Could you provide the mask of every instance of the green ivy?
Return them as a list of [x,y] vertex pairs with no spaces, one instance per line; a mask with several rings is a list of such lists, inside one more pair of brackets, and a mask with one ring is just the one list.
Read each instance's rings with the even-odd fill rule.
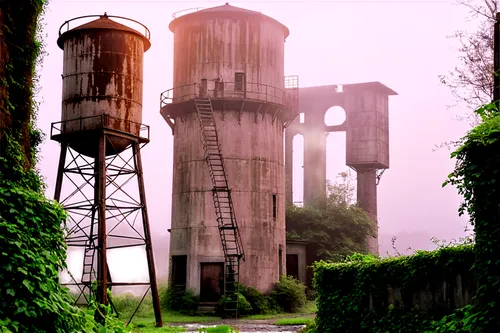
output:
[[[418,251],[412,256],[381,259],[370,256],[355,255],[350,257],[343,263],[319,262],[315,264],[314,286],[318,294],[317,304],[318,308],[316,320],[317,332],[361,333],[366,332],[380,333],[391,332],[423,332],[432,327],[434,320],[438,320],[453,311],[446,306],[437,306],[431,310],[423,311],[413,305],[412,295],[417,294],[426,289],[432,291],[438,290],[445,280],[449,286],[454,285],[457,275],[461,276],[463,285],[472,284],[472,274],[470,270],[474,261],[474,251],[471,245],[463,245],[432,251]],[[391,304],[388,299],[388,286],[401,291],[401,301]]]
[[[35,68],[43,53],[43,45],[41,41],[39,20],[44,8],[44,0],[19,0],[3,3],[4,24],[0,27],[2,34],[2,53],[4,57],[0,63],[0,256],[0,332],[5,333],[17,332],[42,333],[69,333],[76,332],[121,333],[130,332],[111,314],[111,309],[91,302],[85,310],[74,306],[68,290],[59,284],[59,271],[65,267],[66,253],[62,223],[67,215],[60,205],[44,196],[44,185],[35,168],[39,146],[44,136],[35,126],[38,103],[32,98],[36,92],[37,77]],[[93,320],[97,313],[101,318],[103,313],[107,314],[103,325]]]
[[454,172],[450,174],[443,186],[448,184],[455,185],[464,199],[459,209],[460,215],[468,213],[475,232],[475,247],[476,257],[475,266],[477,281],[477,292],[476,299],[471,309],[467,324],[470,332],[500,332],[500,267],[500,145],[500,114],[495,104],[489,104],[480,108],[475,112],[481,117],[481,123],[470,131],[462,139],[458,148],[450,155],[457,160]]

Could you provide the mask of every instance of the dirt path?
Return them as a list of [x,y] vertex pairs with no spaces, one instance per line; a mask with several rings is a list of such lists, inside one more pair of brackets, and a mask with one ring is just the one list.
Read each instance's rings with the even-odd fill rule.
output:
[[[249,319],[228,319],[215,322],[205,323],[170,323],[169,326],[181,326],[186,328],[188,332],[196,332],[198,328],[205,327],[212,327],[220,325],[228,325],[236,329],[241,333],[258,333],[262,332],[271,333],[295,333],[302,329],[306,325],[292,325],[278,326],[273,324],[281,318],[275,318],[271,319],[265,319],[261,320]],[[288,316],[285,318],[302,317],[309,317],[314,318],[314,316],[308,315],[299,315],[295,316]]]

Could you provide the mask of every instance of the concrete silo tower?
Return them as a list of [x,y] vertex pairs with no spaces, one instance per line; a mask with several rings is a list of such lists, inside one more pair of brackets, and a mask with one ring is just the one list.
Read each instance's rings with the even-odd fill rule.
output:
[[[79,290],[78,303],[83,297],[87,302],[93,293],[99,303],[108,304],[107,288],[126,286],[141,286],[152,294],[157,326],[162,324],[155,273],[141,162],[141,148],[149,142],[149,127],[142,124],[142,85],[144,52],[150,48],[149,29],[135,20],[103,14],[79,17],[65,22],[61,27],[57,44],[64,51],[62,121],[52,124],[51,139],[61,143],[61,152],[56,184],[55,199],[61,203],[68,213],[66,241],[70,250],[79,248],[83,253],[83,264],[81,276],[75,277],[69,272],[71,284]],[[108,250],[116,250],[133,246],[144,247],[148,265],[149,281],[141,282],[125,282],[113,277],[113,270],[109,269],[107,257]],[[70,25],[76,20],[86,19],[97,16],[98,19],[70,29]],[[145,33],[140,32],[109,18],[114,18],[138,25]],[[91,287],[96,282],[96,289]],[[135,177],[136,181],[129,182]]]
[[[193,289],[200,294],[201,302],[216,302],[223,291],[230,299],[234,291],[232,287],[234,281],[256,288],[262,292],[269,292],[274,284],[285,271],[285,221],[283,135],[284,127],[297,116],[298,88],[298,77],[284,77],[284,43],[290,31],[279,22],[258,12],[237,8],[226,3],[222,6],[206,9],[175,17],[169,27],[174,34],[174,87],[161,95],[161,114],[172,129],[174,137],[174,158],[170,256],[171,281],[173,285]],[[226,303],[227,315],[235,309]]]

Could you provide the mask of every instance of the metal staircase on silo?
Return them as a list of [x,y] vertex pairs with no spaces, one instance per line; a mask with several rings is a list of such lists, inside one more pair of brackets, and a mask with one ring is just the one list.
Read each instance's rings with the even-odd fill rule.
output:
[[203,145],[205,152],[205,158],[208,165],[210,175],[213,187],[213,199],[220,237],[224,254],[224,292],[225,300],[224,307],[226,317],[237,317],[238,297],[239,267],[240,259],[244,259],[244,253],[237,223],[234,212],[230,189],[228,185],[225,167],[221,150],[219,143],[212,105],[210,98],[195,98],[195,103],[202,132]]

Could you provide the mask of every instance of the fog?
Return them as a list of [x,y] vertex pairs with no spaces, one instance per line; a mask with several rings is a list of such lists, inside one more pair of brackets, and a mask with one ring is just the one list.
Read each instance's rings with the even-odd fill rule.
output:
[[[381,254],[390,251],[390,237],[399,235],[401,240],[396,243],[403,251],[407,248],[432,248],[431,237],[450,239],[463,236],[467,218],[459,218],[457,212],[460,198],[454,188],[440,186],[454,167],[447,148],[435,150],[435,145],[462,137],[470,124],[455,120],[456,115],[461,115],[468,111],[465,106],[447,107],[455,102],[449,90],[440,84],[438,75],[453,69],[457,62],[457,43],[445,37],[455,30],[473,28],[474,22],[465,27],[464,19],[468,14],[466,10],[443,1],[351,1],[233,1],[231,5],[259,11],[280,21],[290,29],[290,35],[285,44],[285,75],[299,75],[300,87],[378,81],[398,92],[398,96],[390,97],[389,111],[390,137],[390,168],[384,174],[378,188],[379,227]],[[166,277],[168,261],[168,230],[170,226],[172,169],[172,132],[159,113],[159,97],[161,92],[172,87],[173,35],[167,28],[173,13],[187,8],[219,6],[225,2],[207,1],[74,1],[52,0],[44,17],[47,53],[41,73],[40,111],[37,124],[46,133],[50,133],[50,124],[60,120],[61,108],[63,52],[56,45],[59,27],[65,20],[78,16],[105,13],[133,18],[145,24],[151,31],[152,48],[144,55],[144,74],[143,123],[151,125],[151,142],[142,151],[148,209],[151,223],[157,269],[160,277]],[[132,251],[117,250],[109,254],[111,274],[126,275],[128,281],[144,278],[148,275],[140,248]],[[42,146],[40,169],[48,184],[47,195],[53,197],[60,148],[58,143],[47,138]],[[328,135],[327,178],[334,181],[338,173],[345,170],[345,136],[342,132]],[[81,264],[81,254],[71,254],[69,264],[76,275]],[[300,201],[300,187],[295,189],[294,200]],[[298,173],[294,178],[295,185],[302,182]],[[300,151],[300,140],[296,140],[294,150]],[[300,167],[301,161],[296,159],[295,164]]]

